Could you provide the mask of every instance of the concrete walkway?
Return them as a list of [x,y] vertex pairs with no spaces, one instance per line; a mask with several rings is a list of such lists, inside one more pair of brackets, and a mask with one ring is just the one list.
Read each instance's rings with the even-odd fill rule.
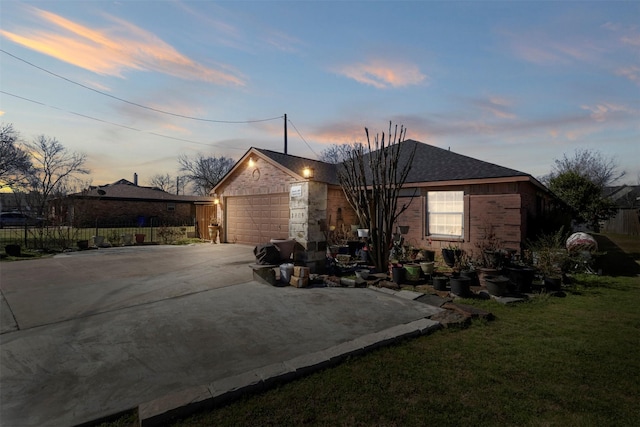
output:
[[[436,324],[424,319],[442,310],[395,295],[367,289],[273,287],[253,282],[248,264],[254,261],[251,247],[240,245],[196,245],[192,246],[150,246],[104,249],[59,255],[54,258],[0,264],[1,311],[0,316],[0,426],[60,426],[81,424],[142,405],[151,417],[162,413],[166,398],[184,390],[213,390],[211,384],[236,390],[239,378],[249,372],[266,371],[289,360],[288,368],[274,371],[276,375],[305,368],[304,357],[333,357],[341,348],[345,353],[406,333],[413,328],[422,331]],[[168,398],[168,410],[177,401]],[[412,325],[409,329],[397,325]]]

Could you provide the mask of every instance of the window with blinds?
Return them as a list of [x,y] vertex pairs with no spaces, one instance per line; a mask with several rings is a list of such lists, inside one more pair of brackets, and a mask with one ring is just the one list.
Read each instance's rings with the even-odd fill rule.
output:
[[448,237],[463,237],[463,214],[464,208],[463,195],[463,191],[434,191],[427,194],[427,228],[429,235]]

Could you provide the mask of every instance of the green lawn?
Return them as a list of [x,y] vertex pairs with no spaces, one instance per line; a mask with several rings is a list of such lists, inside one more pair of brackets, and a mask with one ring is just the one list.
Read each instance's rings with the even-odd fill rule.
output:
[[[493,301],[464,301],[495,313],[496,321],[477,321],[465,330],[444,330],[349,360],[343,364],[258,395],[247,397],[233,404],[177,422],[176,426],[363,425],[406,426],[417,425],[532,425],[637,426],[640,415],[640,277],[629,274],[615,276],[578,276],[563,295],[537,297],[526,303],[504,306]],[[130,426],[137,422],[133,416],[109,425]],[[635,241],[626,249],[629,253],[639,252],[640,242]],[[600,248],[608,252],[603,261],[614,254],[610,247]]]

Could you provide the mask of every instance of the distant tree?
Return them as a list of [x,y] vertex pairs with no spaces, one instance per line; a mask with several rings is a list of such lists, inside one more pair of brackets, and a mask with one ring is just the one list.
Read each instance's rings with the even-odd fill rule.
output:
[[32,143],[27,144],[31,157],[32,168],[27,178],[26,191],[31,199],[31,204],[36,210],[38,215],[45,214],[47,204],[52,197],[64,195],[70,187],[79,181],[78,175],[89,174],[89,170],[84,167],[86,160],[86,154],[68,151],[57,139],[40,135]]
[[235,162],[234,160],[223,156],[219,157],[206,157],[198,153],[194,158],[190,158],[184,154],[179,157],[180,171],[186,172],[182,177],[187,179],[193,187],[195,193],[201,195],[208,195],[215,186],[233,166]]
[[573,156],[569,158],[565,152],[562,159],[556,159],[555,163],[550,174],[542,179],[548,185],[553,178],[568,172],[573,172],[591,181],[600,189],[613,184],[625,175],[625,171],[618,171],[618,164],[615,159],[606,157],[598,151],[586,149],[576,149]]
[[31,167],[31,163],[29,155],[23,148],[19,146],[20,140],[19,133],[15,131],[12,124],[2,124],[0,127],[0,188],[7,187],[13,187],[17,184],[23,182]]
[[[338,177],[346,198],[357,214],[361,226],[369,229],[370,244],[369,253],[378,271],[386,271],[393,240],[393,233],[396,220],[409,206],[410,202],[398,208],[398,197],[412,165],[416,147],[412,149],[406,157],[401,155],[406,131],[402,126],[393,128],[390,121],[388,134],[376,134],[373,143],[366,127],[367,146],[361,145],[348,152],[348,158],[340,165]],[[403,164],[399,164],[401,157],[403,157]]]
[[319,156],[319,160],[324,162],[334,164],[338,164],[348,160],[353,151],[360,149],[364,152],[367,153],[367,148],[361,143],[356,142],[352,144],[334,144],[325,149],[321,151]]
[[571,208],[574,218],[580,222],[589,224],[595,231],[599,231],[599,221],[606,220],[615,214],[617,209],[616,205],[609,199],[603,196],[602,189],[588,178],[573,171],[567,171],[556,176],[550,180],[549,186],[550,190],[566,203]]
[[172,194],[176,192],[176,179],[172,177],[168,174],[156,174],[151,177],[148,182],[150,186],[154,187]]

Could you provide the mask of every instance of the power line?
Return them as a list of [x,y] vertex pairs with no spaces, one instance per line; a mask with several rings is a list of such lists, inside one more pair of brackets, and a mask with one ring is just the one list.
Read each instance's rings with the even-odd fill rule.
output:
[[291,120],[287,120],[293,127],[294,128],[296,132],[307,146],[314,154],[317,157],[315,158],[319,158],[319,156],[312,148],[298,130]]
[[132,102],[90,87],[55,73],[32,63],[8,52],[3,49],[0,49],[1,52],[13,58],[33,67],[70,83],[91,91],[134,106],[159,113],[176,117],[193,120],[206,122],[232,124],[245,124],[263,122],[281,119],[283,116],[262,119],[238,121],[218,120],[194,117],[170,112]]
[[[129,126],[109,121],[73,111],[67,110],[31,99],[0,90],[0,93],[43,106],[67,113],[99,122],[123,128],[130,130],[148,134],[168,139],[184,142],[201,145],[219,147],[219,146],[213,143],[207,143],[174,137],[153,132],[146,131]],[[226,146],[223,148],[235,149],[245,151],[246,149],[238,147],[230,147]]]

